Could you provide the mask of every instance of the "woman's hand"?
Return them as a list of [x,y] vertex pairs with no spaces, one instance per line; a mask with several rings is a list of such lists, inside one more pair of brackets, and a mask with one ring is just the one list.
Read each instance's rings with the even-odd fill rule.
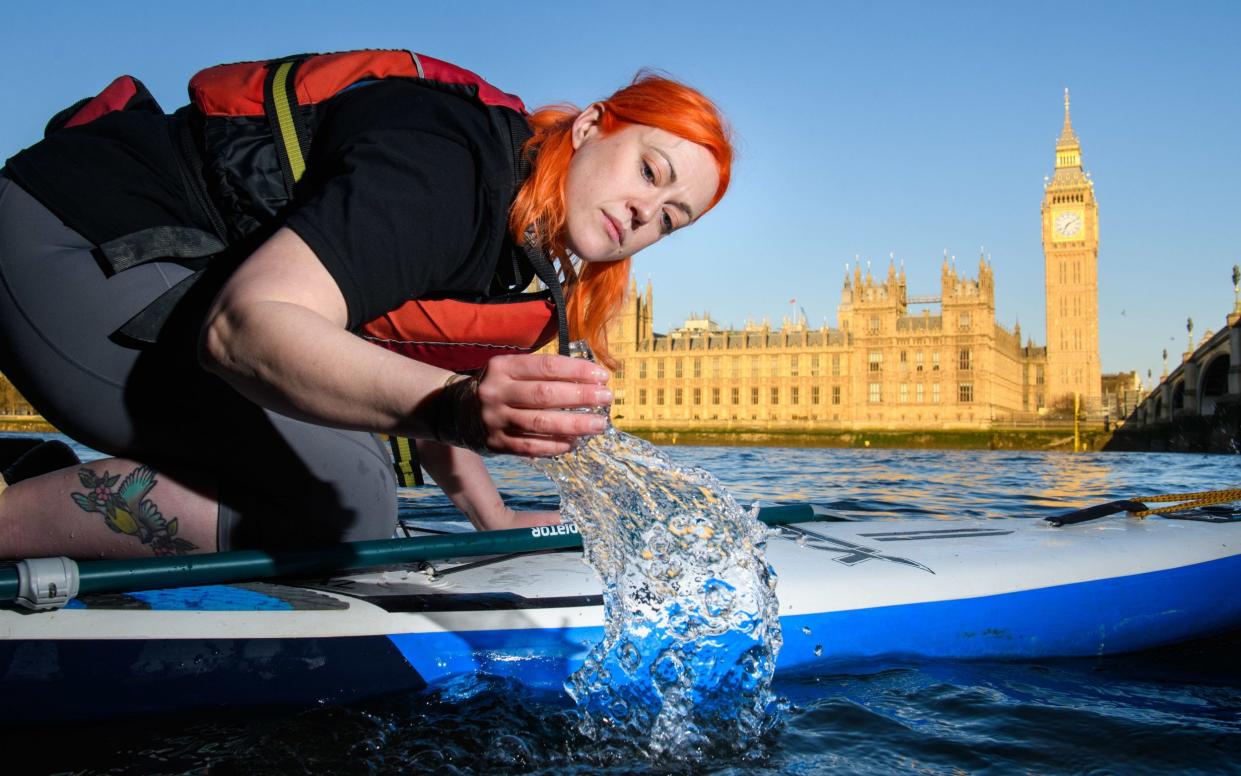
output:
[[535,511],[521,512],[505,507],[502,511],[484,516],[476,527],[480,530],[498,530],[524,528],[546,525],[559,525],[562,521],[559,511]]
[[611,404],[612,392],[605,386],[610,376],[606,370],[586,360],[552,355],[513,355],[493,357],[477,386],[478,409],[485,432],[485,445],[490,451],[529,456],[552,456],[568,452],[576,438],[600,433],[606,428],[607,417],[591,412],[568,412],[564,410],[605,408]]

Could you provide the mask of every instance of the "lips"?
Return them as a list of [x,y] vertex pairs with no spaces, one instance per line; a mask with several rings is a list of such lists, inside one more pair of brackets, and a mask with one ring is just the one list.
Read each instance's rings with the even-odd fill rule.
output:
[[611,239],[619,246],[623,243],[622,230],[620,224],[608,214],[603,212],[605,227]]

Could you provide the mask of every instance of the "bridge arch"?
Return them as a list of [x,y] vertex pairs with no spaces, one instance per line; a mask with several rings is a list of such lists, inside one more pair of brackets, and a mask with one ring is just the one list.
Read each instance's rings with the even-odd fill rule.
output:
[[1185,403],[1184,399],[1185,389],[1184,379],[1183,378],[1176,381],[1173,386],[1171,398],[1171,409],[1174,413],[1184,409]]
[[1228,374],[1230,366],[1230,354],[1226,351],[1217,354],[1208,361],[1199,378],[1199,401],[1200,415],[1213,415],[1217,400],[1228,393]]

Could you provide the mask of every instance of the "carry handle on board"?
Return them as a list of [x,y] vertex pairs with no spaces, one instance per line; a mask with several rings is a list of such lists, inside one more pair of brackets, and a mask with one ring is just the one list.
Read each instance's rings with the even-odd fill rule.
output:
[[[313,576],[390,565],[451,558],[525,553],[581,547],[581,537],[570,522],[552,526],[449,534],[411,538],[351,542],[318,549],[291,551],[244,550],[188,556],[75,562],[67,558],[25,560],[0,569],[0,603],[13,603],[37,611],[61,608],[76,595],[240,582],[258,579]],[[817,505],[803,504],[759,508],[758,518],[767,525],[847,519],[830,514]]]

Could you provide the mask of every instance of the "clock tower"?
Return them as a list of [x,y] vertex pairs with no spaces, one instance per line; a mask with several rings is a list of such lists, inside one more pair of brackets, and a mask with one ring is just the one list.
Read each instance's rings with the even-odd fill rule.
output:
[[1098,215],[1092,180],[1082,169],[1081,148],[1070,122],[1069,94],[1066,88],[1064,98],[1064,126],[1056,145],[1054,174],[1045,185],[1042,207],[1042,237],[1045,260],[1047,351],[1047,407],[1072,406],[1074,392],[1080,394],[1083,409],[1099,410],[1102,403],[1101,371],[1098,341]]

